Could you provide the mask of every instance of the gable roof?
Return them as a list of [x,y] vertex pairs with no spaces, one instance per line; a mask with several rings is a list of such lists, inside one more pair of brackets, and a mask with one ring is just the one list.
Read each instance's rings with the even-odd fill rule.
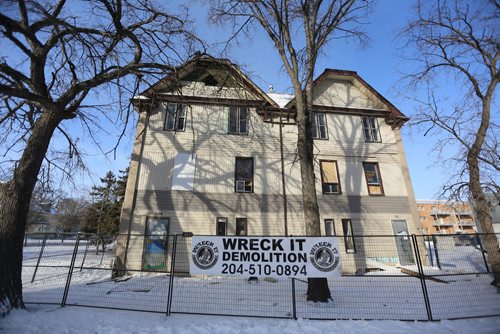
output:
[[[354,71],[328,68],[314,80],[313,87],[318,87],[323,82],[328,79],[347,79],[352,82],[365,89],[383,104],[388,109],[386,110],[372,109],[378,113],[386,114],[386,122],[393,126],[400,126],[410,119],[381,94],[370,85]],[[363,110],[349,107],[329,107],[333,110],[344,111],[354,110],[359,112],[363,111],[368,112],[370,109]],[[295,99],[292,99],[284,108],[289,108],[293,107],[295,103]]]
[[133,99],[138,100],[146,98],[149,99],[156,93],[167,92],[171,91],[180,85],[183,80],[192,81],[199,80],[211,85],[229,85],[242,87],[251,93],[259,99],[263,101],[263,106],[278,108],[278,104],[261,89],[240,70],[240,68],[226,59],[215,58],[208,55],[197,56],[176,68],[172,74],[158,81],[142,92]]

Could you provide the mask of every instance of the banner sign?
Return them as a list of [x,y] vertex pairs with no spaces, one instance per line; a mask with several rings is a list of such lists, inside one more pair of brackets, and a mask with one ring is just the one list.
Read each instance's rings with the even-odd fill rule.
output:
[[315,278],[337,276],[341,275],[338,241],[336,237],[240,237],[218,236],[193,236],[190,258],[190,273],[198,275],[225,275],[253,277],[278,277]]

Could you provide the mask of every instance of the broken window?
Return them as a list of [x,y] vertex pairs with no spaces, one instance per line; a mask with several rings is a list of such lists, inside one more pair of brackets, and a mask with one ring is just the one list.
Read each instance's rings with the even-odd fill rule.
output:
[[369,195],[376,196],[383,196],[384,194],[380,173],[378,163],[367,162],[363,162],[363,166],[368,189]]
[[164,129],[168,131],[185,131],[186,115],[187,106],[184,104],[168,103],[166,110],[166,115],[165,120]]

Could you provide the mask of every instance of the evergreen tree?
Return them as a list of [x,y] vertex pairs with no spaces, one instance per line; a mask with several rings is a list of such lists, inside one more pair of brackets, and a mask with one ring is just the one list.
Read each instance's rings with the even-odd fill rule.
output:
[[120,213],[124,197],[128,174],[128,168],[124,170],[120,170],[120,174],[117,178],[111,170],[107,172],[104,178],[100,178],[101,186],[93,186],[90,194],[93,198],[93,202],[89,207],[85,216],[84,221],[83,231],[88,233],[109,234],[117,233],[118,231]]

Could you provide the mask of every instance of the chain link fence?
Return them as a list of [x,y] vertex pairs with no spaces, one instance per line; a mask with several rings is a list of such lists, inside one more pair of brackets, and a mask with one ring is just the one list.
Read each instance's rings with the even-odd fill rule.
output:
[[408,320],[434,320],[492,316],[500,316],[500,290],[491,285],[493,273],[483,246],[485,235],[421,235],[357,236],[351,239],[338,236],[342,266],[342,276],[327,279],[333,300],[328,303],[315,303],[306,301],[307,281],[287,278],[264,278],[257,281],[235,276],[189,276],[190,237],[179,235],[119,235],[115,236],[83,234],[63,235],[27,234],[24,246],[23,279],[23,295],[26,304],[57,304],[163,313],[168,315],[173,313],[284,318]]

